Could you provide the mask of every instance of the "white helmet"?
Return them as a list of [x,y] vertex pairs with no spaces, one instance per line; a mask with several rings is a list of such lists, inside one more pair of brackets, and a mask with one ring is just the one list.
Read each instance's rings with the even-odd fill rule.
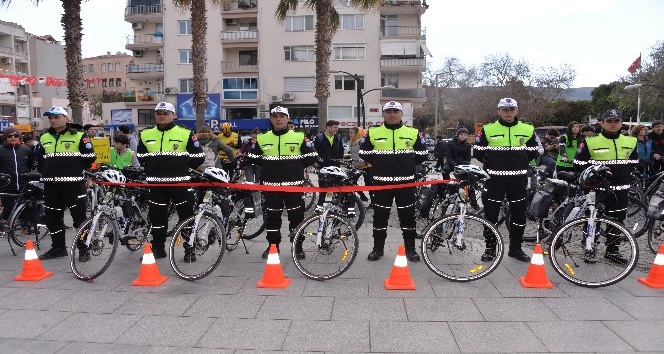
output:
[[327,166],[329,167],[324,167],[319,170],[319,174],[324,174],[336,176],[342,178],[347,178],[347,176],[345,172],[340,168],[335,166]]
[[454,167],[454,170],[455,174],[472,174],[484,179],[488,179],[489,175],[479,166],[473,165],[458,165]]
[[124,183],[126,182],[126,178],[120,171],[112,169],[108,169],[97,173],[103,180],[107,182],[118,183]]
[[204,175],[209,179],[218,182],[228,183],[229,181],[229,177],[227,173],[227,172],[220,168],[214,167],[207,167],[203,172]]
[[612,174],[609,167],[605,165],[594,165],[585,169],[580,175],[578,179],[579,185],[583,188],[595,188],[599,186],[600,179],[604,177],[606,178],[610,178]]

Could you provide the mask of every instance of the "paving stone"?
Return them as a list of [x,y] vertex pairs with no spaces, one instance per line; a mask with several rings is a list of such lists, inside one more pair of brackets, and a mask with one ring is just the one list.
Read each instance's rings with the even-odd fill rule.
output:
[[90,282],[86,282],[75,278],[61,284],[56,288],[61,289],[86,290],[101,290],[110,291],[115,289],[122,285],[130,284],[136,277],[136,275],[123,273],[117,274],[112,274],[108,272]]
[[[121,292],[138,293],[185,293],[177,290],[182,285],[190,282],[181,279],[174,275],[168,275],[167,274],[168,278],[166,282],[159,286],[132,286],[131,282],[135,280],[138,277],[135,275],[129,278],[129,282],[125,283],[121,283],[118,287],[114,288],[113,291]],[[160,271],[161,275],[166,275],[164,271]],[[188,293],[196,293],[194,290]],[[161,270],[164,266],[160,267]]]
[[402,298],[356,298],[338,297],[334,299],[332,315],[332,320],[347,321],[406,321],[407,319],[404,302]]
[[111,344],[93,343],[69,343],[62,351],[63,353],[72,354],[90,354],[88,353],[103,354],[143,354],[149,349],[149,345],[141,345],[119,344],[115,343]]
[[124,304],[133,294],[108,291],[78,291],[54,305],[59,311],[66,311],[84,313],[112,313]]
[[445,298],[449,297],[458,298],[498,297],[503,297],[488,279],[482,279],[470,282],[452,282],[439,277],[435,278],[430,278],[429,281],[436,297]]
[[303,296],[322,296],[345,297],[351,297],[355,298],[366,297],[369,295],[368,285],[369,281],[366,279],[346,279],[337,278],[325,281],[307,281],[303,294]]
[[484,317],[485,321],[545,321],[558,320],[558,317],[538,298],[531,299],[525,298],[474,298],[473,301]]
[[138,294],[131,294],[127,301],[115,311],[115,313],[141,315],[143,316],[150,315],[180,316],[201,296],[197,294],[177,294],[155,293],[140,293]]
[[449,325],[459,347],[462,352],[546,352],[547,348],[542,343],[528,327],[523,322],[450,322]]
[[623,297],[630,298],[634,298],[634,296],[623,288],[616,286],[610,286],[598,288],[589,288],[580,286],[567,282],[554,285],[571,297],[586,297],[623,298]]
[[138,321],[139,317],[130,315],[112,314],[80,313],[75,313],[67,318],[38,337],[38,339],[77,342],[113,343],[121,334]]
[[292,297],[295,296],[302,296],[306,285],[309,280],[305,278],[291,278],[291,281],[287,288],[283,289],[259,288],[256,286],[262,275],[262,273],[254,279],[249,279],[238,292],[237,295],[244,296],[259,295]]
[[[13,281],[5,283],[4,286],[18,288],[43,289],[48,289],[57,288],[63,284],[72,280],[74,276],[72,274],[69,268],[65,271],[60,271],[49,268],[44,264],[45,271],[50,271],[54,273],[53,275],[42,280],[37,282],[25,281]],[[21,274],[21,269],[18,269],[12,277]]]
[[304,297],[296,298],[277,296],[271,296],[266,298],[264,303],[257,315],[256,318],[279,319],[321,320],[329,320],[331,317],[334,298],[330,297]]
[[266,320],[218,318],[210,327],[203,337],[196,345],[198,347],[221,348],[249,349],[268,350],[278,350],[282,348],[287,332],[288,332],[291,321],[287,320]]
[[632,320],[634,318],[606,299],[604,298],[570,298],[566,299],[560,298],[549,298],[545,299],[541,299],[559,318],[566,321],[573,320]]
[[207,277],[196,281],[189,281],[182,283],[180,287],[176,288],[178,293],[200,294],[228,294],[232,295],[237,294],[239,290],[247,281],[247,277]]
[[384,279],[389,278],[389,270],[383,279],[369,279],[369,298],[384,297],[409,298],[416,298],[427,297],[431,298],[435,297],[433,289],[426,276],[415,277],[411,272],[411,277],[416,285],[416,290],[386,290],[384,284]]
[[659,320],[657,321],[603,321],[604,324],[621,338],[638,351],[645,351],[660,352],[664,351],[664,321]]
[[601,322],[597,321],[561,321],[557,322],[527,322],[528,327],[530,328],[546,347],[549,351],[556,352],[620,352],[618,351],[628,352],[633,351],[632,347]]
[[370,326],[371,340],[371,352],[379,352],[458,352],[459,349],[447,323],[443,322],[372,322]]
[[212,317],[235,318],[255,318],[265,300],[266,296],[221,295],[203,295],[194,303],[190,307],[183,315],[195,317],[199,316]]
[[[163,347],[153,346],[148,349],[144,354],[232,354],[238,352],[231,349],[225,349],[203,348],[194,348],[172,347]],[[252,350],[251,353],[255,353]]]
[[354,352],[370,352],[369,322],[332,321],[293,321],[289,329],[284,343],[282,349],[286,351],[331,351]]
[[55,310],[59,310],[55,304],[72,295],[76,291],[70,290],[23,288],[16,291],[12,292],[4,296],[0,302],[0,308],[13,309],[44,310],[48,309]]
[[649,297],[638,297],[634,298],[628,297],[622,297],[620,298],[612,298],[608,300],[611,302],[635,319],[640,320],[664,320],[664,297],[657,298]]
[[47,311],[25,310],[10,310],[0,314],[0,337],[5,338],[12,338],[33,339],[59,323],[71,315],[73,313],[65,312]]
[[10,339],[0,339],[0,353],[42,354],[49,354],[58,352],[68,344],[67,342],[44,341],[40,340]]
[[484,319],[480,312],[470,298],[448,298],[444,299],[434,298],[405,298],[404,300],[406,307],[407,316],[409,321],[483,321]]
[[[569,297],[565,292],[555,286],[557,282],[549,277],[550,281],[554,284],[554,289],[543,289],[523,288],[520,284],[519,279],[515,278],[511,281],[498,281],[489,279],[496,289],[501,293],[503,297],[523,297],[532,298],[539,297],[546,298],[551,297],[556,298],[560,297],[564,298]],[[520,276],[524,276],[526,271],[524,271]]]
[[197,317],[155,316],[144,316],[120,336],[117,340],[118,343],[139,344],[141,345],[146,344],[164,346],[174,346],[193,347],[208,329],[213,322],[213,318]]

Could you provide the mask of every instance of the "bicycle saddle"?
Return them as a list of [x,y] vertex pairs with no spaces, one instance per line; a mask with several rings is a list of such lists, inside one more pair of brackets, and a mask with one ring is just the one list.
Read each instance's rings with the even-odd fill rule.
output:
[[576,176],[574,173],[566,171],[561,171],[556,173],[558,174],[556,175],[557,179],[562,180],[568,183],[572,183],[576,181]]
[[456,178],[462,179],[467,178],[467,176],[473,175],[481,179],[488,179],[489,175],[480,167],[475,165],[458,165],[454,167],[454,174]]
[[33,181],[38,180],[41,178],[41,174],[39,172],[35,171],[31,171],[20,175],[20,177],[24,180],[29,181]]

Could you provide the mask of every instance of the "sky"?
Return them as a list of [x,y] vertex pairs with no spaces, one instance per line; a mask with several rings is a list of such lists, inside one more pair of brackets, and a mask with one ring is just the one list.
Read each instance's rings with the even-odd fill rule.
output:
[[[488,55],[506,53],[516,59],[525,59],[534,68],[560,67],[563,63],[570,65],[577,73],[574,87],[596,86],[614,81],[628,74],[627,67],[642,53],[644,62],[653,46],[664,37],[664,0],[560,0],[552,1],[528,0],[428,0],[429,8],[422,17],[422,26],[426,28],[426,40],[433,57],[428,59],[434,71],[441,67],[446,57],[457,57],[463,65],[477,65]],[[130,24],[124,21],[125,0],[90,0],[82,4],[82,14],[84,33],[82,48],[84,57],[88,57],[124,51],[127,36],[133,34]],[[38,35],[49,34],[62,41],[63,35],[60,20],[63,11],[60,0],[44,0],[38,7],[34,7],[31,0],[13,0],[10,6],[0,8],[0,20],[19,23],[30,33]]]

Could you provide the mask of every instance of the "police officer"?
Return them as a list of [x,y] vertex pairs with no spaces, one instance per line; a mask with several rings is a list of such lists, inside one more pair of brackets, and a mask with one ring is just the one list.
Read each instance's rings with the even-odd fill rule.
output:
[[[627,213],[631,168],[638,164],[637,138],[621,134],[622,120],[621,112],[613,109],[603,113],[601,125],[602,129],[599,135],[585,138],[585,142],[580,144],[574,159],[574,164],[577,171],[581,171],[589,166],[603,164],[608,166],[611,170],[612,175],[609,181],[614,196],[603,193],[598,195],[606,197],[599,201],[606,206],[605,212],[607,216],[622,222],[625,218]],[[606,246],[604,257],[616,263],[626,264],[627,260],[620,254],[619,249],[620,240],[617,233],[611,228],[607,228],[607,235]]]
[[[237,154],[240,144],[239,137],[237,133],[232,131],[232,127],[230,123],[223,123],[221,126],[221,132],[219,135],[221,142],[231,148],[233,152],[233,155]],[[219,161],[221,161],[222,168],[227,172],[230,180],[232,181],[234,176],[234,172],[236,165],[235,156],[230,156],[224,151],[220,150],[218,155]]]
[[[518,110],[517,101],[511,98],[504,98],[499,101],[497,112],[499,119],[492,123],[484,125],[480,133],[477,137],[474,149],[476,158],[484,163],[484,168],[491,178],[487,180],[482,198],[484,205],[486,219],[495,224],[498,220],[498,214],[505,196],[509,202],[510,212],[510,242],[508,256],[513,257],[520,261],[529,262],[531,258],[524,253],[521,247],[526,220],[527,198],[527,174],[529,162],[538,156],[538,145],[533,126],[522,122],[517,118]],[[485,240],[487,248],[481,258],[485,262],[492,261],[495,257],[496,239],[490,237]]]
[[[52,248],[38,258],[44,260],[68,256],[65,243],[64,209],[69,208],[73,221],[73,225],[76,229],[86,218],[83,170],[89,168],[96,158],[90,138],[87,134],[72,128],[69,124],[67,111],[61,107],[55,106],[43,114],[49,118],[50,128],[43,133],[39,139],[43,148],[38,166],[42,176],[40,181],[44,182],[45,216],[46,226],[51,234]],[[89,255],[85,252],[80,252],[79,261],[89,260]]]
[[[277,106],[271,110],[270,121],[273,128],[269,131],[257,136],[257,142],[247,156],[248,163],[261,166],[261,172],[262,184],[276,186],[298,186],[304,183],[304,168],[314,164],[317,160],[318,156],[311,142],[306,139],[303,133],[287,129],[289,113],[287,108]],[[287,210],[289,223],[289,230],[292,230],[304,220],[304,206],[303,193],[281,192],[264,192],[266,216],[265,225],[269,244],[275,244],[278,249],[281,239],[281,215],[284,204]],[[296,256],[301,260],[305,257],[301,243],[295,249]],[[262,259],[267,259],[270,246],[262,254]]]
[[[402,105],[395,101],[389,101],[383,107],[383,113],[384,125],[370,128],[368,133],[361,143],[359,157],[372,165],[372,185],[390,185],[413,182],[415,178],[415,166],[425,160],[428,154],[425,143],[419,136],[417,129],[405,126],[401,120],[403,116]],[[373,250],[368,256],[368,260],[375,261],[383,256],[389,216],[393,200],[396,202],[400,224],[402,230],[407,259],[412,262],[419,262],[420,258],[415,249],[416,226],[414,205],[415,201],[415,187],[374,191],[372,201],[374,208],[373,233],[374,243]]]
[[[195,169],[204,162],[204,155],[200,143],[192,131],[174,123],[176,112],[172,104],[165,102],[159,102],[155,108],[155,117],[157,126],[143,130],[140,134],[137,155],[138,160],[145,168],[146,181],[151,184],[187,182],[190,178],[189,168]],[[166,258],[165,244],[168,224],[168,206],[170,201],[174,202],[180,221],[194,214],[194,196],[187,187],[151,187],[149,191],[149,216],[152,223],[152,246],[154,258]],[[196,262],[195,253],[185,250],[185,262]]]

